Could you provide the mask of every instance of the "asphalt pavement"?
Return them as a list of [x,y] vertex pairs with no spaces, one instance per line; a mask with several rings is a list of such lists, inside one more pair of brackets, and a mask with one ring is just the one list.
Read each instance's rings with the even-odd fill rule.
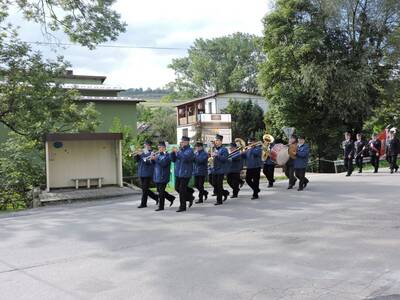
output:
[[224,300],[293,299],[352,300],[357,299],[400,300],[400,174],[390,174],[384,170],[379,174],[367,173],[346,178],[344,174],[312,175],[306,191],[286,190],[287,181],[278,182],[271,190],[263,182],[261,199],[251,201],[249,188],[244,188],[238,199],[228,200],[225,205],[214,207],[212,198],[202,205],[196,205],[185,213],[176,214],[177,205],[162,212],[156,212],[153,200],[147,209],[137,209],[139,196],[53,206],[9,214],[0,214],[0,299],[14,300],[25,299],[138,299],[159,300],[213,299]]

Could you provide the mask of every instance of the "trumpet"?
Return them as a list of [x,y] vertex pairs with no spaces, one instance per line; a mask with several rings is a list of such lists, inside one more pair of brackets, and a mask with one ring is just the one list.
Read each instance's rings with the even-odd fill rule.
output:
[[160,151],[156,151],[158,152],[150,153],[152,154],[142,159],[145,161],[146,163],[147,161],[152,159],[154,157],[160,154]]

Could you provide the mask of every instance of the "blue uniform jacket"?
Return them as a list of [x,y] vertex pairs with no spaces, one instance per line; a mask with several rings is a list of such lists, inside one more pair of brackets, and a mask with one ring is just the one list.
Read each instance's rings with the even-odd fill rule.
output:
[[[271,165],[269,166],[275,165],[274,161],[272,161],[270,154],[267,159],[264,161],[264,165]],[[274,147],[275,143],[271,143],[273,144],[270,144],[269,149],[270,150]]]
[[137,162],[138,163],[137,170],[138,177],[143,177],[141,178],[148,177],[152,177],[153,175],[154,170],[154,166],[151,161],[152,160],[146,160],[146,158],[150,156],[152,152],[148,152],[147,154],[143,153],[141,155],[137,155],[136,154],[135,159]]
[[227,170],[229,165],[228,158],[228,150],[224,147],[218,147],[220,148],[216,148],[217,154],[218,155],[214,157],[214,161],[213,174],[224,174],[229,170]]
[[243,157],[246,159],[246,163],[247,169],[250,169],[261,168],[262,164],[262,150],[261,146],[257,146],[250,149],[243,153]]
[[193,171],[194,153],[191,147],[190,146],[186,146],[180,150],[175,154],[176,153],[171,153],[171,158],[174,163],[175,161],[175,176],[177,177],[186,178],[190,178],[192,175]]
[[170,179],[170,167],[171,161],[170,157],[168,153],[160,153],[156,159],[152,161],[154,165],[154,170],[153,179],[154,183],[168,183]]
[[206,151],[202,150],[195,153],[194,166],[193,175],[196,176],[206,176],[208,173],[208,154]]
[[294,161],[294,168],[297,169],[303,169],[307,167],[309,158],[309,153],[310,151],[309,146],[308,144],[304,144],[300,146],[298,146],[297,151],[296,158]]
[[229,158],[229,169],[227,173],[229,174],[234,173],[240,173],[240,172],[243,168],[243,162],[242,157],[240,152],[238,151],[237,153],[233,154],[231,158]]

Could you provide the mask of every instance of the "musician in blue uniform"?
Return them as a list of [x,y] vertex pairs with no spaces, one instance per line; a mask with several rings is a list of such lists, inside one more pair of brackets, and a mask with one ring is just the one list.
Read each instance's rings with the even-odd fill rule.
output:
[[147,207],[147,201],[148,197],[153,198],[158,204],[158,195],[150,190],[150,186],[153,175],[154,170],[154,166],[150,159],[152,152],[152,145],[151,141],[145,141],[143,151],[139,151],[134,157],[137,163],[137,173],[139,178],[140,178],[142,190],[142,194],[141,203],[137,208],[143,208]]
[[208,153],[204,150],[204,146],[202,142],[197,142],[195,146],[195,150],[194,167],[193,172],[194,180],[194,184],[199,193],[199,200],[195,203],[201,203],[208,198],[208,191],[204,190],[204,185],[205,179],[208,174]]
[[214,161],[213,164],[213,183],[215,187],[217,199],[215,205],[223,205],[223,199],[226,200],[229,194],[229,191],[224,190],[223,186],[223,182],[225,174],[227,170],[228,158],[228,150],[224,147],[222,145],[223,136],[217,134],[215,141],[215,152],[211,153]]
[[244,151],[242,155],[245,159],[246,164],[247,168],[246,173],[246,182],[250,187],[253,191],[252,200],[260,198],[258,195],[260,191],[259,187],[260,175],[262,164],[262,149],[261,145],[256,145],[256,138],[250,138],[249,141],[248,149]]
[[159,197],[159,207],[155,211],[160,211],[164,210],[165,198],[170,202],[170,206],[172,206],[175,199],[176,198],[165,190],[170,178],[170,168],[171,160],[169,155],[166,151],[166,145],[163,141],[158,144],[158,154],[151,157],[151,160],[154,165],[153,181],[156,184]]
[[346,176],[351,176],[351,175],[353,171],[354,148],[354,144],[352,140],[351,139],[351,133],[347,132],[345,134],[345,139],[342,143],[342,147],[344,152],[344,165],[345,169],[347,172]]
[[294,161],[294,165],[295,175],[299,180],[299,184],[298,191],[302,191],[307,185],[309,182],[305,175],[306,173],[306,169],[308,164],[309,156],[310,152],[309,145],[305,143],[305,137],[300,135],[298,137],[298,143],[297,147],[296,158]]
[[231,143],[230,145],[229,152],[230,150],[229,159],[229,165],[227,173],[227,181],[230,187],[232,188],[233,192],[232,196],[229,198],[237,198],[240,190],[240,186],[242,181],[240,177],[241,170],[243,169],[243,162],[241,154],[236,143]]
[[192,175],[193,171],[194,153],[192,149],[189,144],[190,139],[183,135],[181,142],[181,147],[179,151],[175,148],[171,154],[171,159],[175,164],[175,172],[177,184],[177,190],[179,193],[180,202],[180,206],[177,212],[181,212],[186,211],[186,202],[189,201],[189,207],[191,207],[193,203],[194,198],[192,194],[189,189],[188,185]]
[[356,135],[356,140],[354,143],[355,157],[355,161],[356,165],[359,169],[359,172],[357,173],[362,173],[363,164],[363,160],[365,149],[366,143],[363,141],[361,132]]
[[[273,160],[271,158],[269,154],[267,158],[264,162],[263,165],[263,172],[267,179],[268,183],[268,188],[272,188],[275,181],[274,176],[275,164]],[[269,147],[269,151],[271,151],[271,150],[275,144],[276,143],[270,143]]]
[[380,153],[382,145],[381,141],[377,138],[377,134],[373,133],[372,138],[369,142],[368,144],[370,151],[370,158],[371,164],[374,168],[374,173],[378,173],[380,158]]

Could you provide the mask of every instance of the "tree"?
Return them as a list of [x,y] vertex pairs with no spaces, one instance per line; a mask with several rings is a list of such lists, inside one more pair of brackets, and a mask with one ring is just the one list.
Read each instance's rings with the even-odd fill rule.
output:
[[265,17],[264,22],[265,27],[263,48],[267,58],[261,68],[259,79],[262,92],[270,102],[271,111],[267,126],[278,133],[282,125],[294,127],[307,136],[313,145],[314,154],[318,157],[336,158],[339,151],[338,141],[344,130],[359,132],[379,102],[379,90],[389,79],[399,64],[399,44],[395,42],[399,35],[400,5],[399,1],[387,0],[368,1],[364,0],[278,0],[274,11]]
[[54,79],[65,74],[68,66],[61,58],[54,62],[46,62],[39,53],[33,53],[27,44],[13,40],[12,42],[5,38],[0,37],[0,78],[4,79],[0,87],[0,122],[17,134],[28,137],[32,140],[41,140],[47,132],[68,132],[82,130],[93,130],[98,125],[97,114],[92,104],[80,107],[75,103],[78,95],[74,90],[67,91]]
[[263,111],[259,105],[253,104],[250,99],[247,102],[235,101],[230,100],[228,106],[222,112],[231,114],[232,124],[232,136],[235,138],[241,138],[246,140],[250,137],[259,137],[259,131],[264,132],[265,128],[264,120]]
[[19,8],[25,19],[41,24],[44,32],[49,36],[51,31],[63,30],[69,37],[71,41],[93,49],[97,44],[105,42],[109,40],[115,41],[120,33],[125,31],[126,24],[120,21],[120,15],[110,8],[117,0],[88,1],[64,0],[0,0],[0,20],[3,20],[8,15],[9,9],[12,6]]
[[174,59],[169,67],[175,71],[176,79],[168,86],[177,92],[180,98],[188,98],[202,95],[213,92],[243,91],[251,93],[257,93],[257,83],[256,79],[258,71],[258,64],[265,58],[261,52],[260,38],[253,35],[241,33],[236,33],[231,35],[212,39],[197,39],[194,44],[188,51],[188,56],[183,58]]

